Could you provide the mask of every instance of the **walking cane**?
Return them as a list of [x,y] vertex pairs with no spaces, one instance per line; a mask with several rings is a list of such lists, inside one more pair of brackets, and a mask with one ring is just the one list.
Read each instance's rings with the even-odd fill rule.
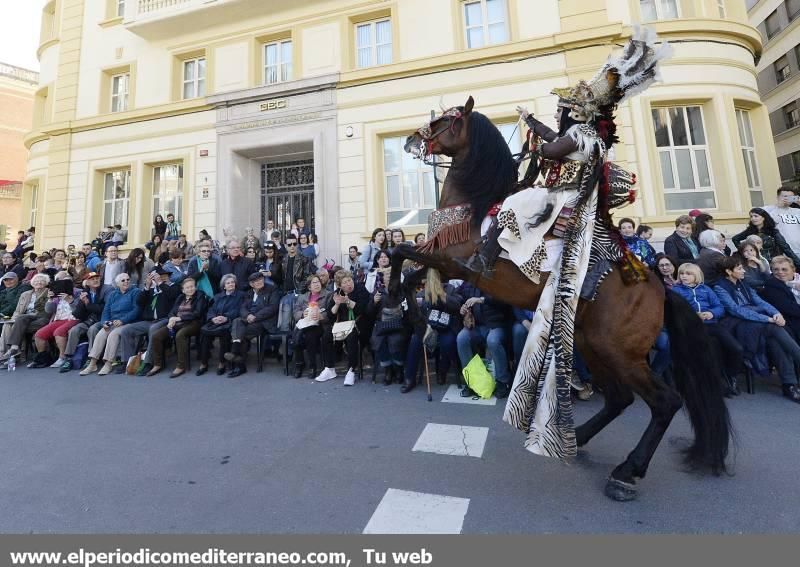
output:
[[425,372],[427,388],[427,398],[430,403],[432,401],[432,397],[430,380],[428,363],[427,356],[427,348],[423,345],[423,353]]

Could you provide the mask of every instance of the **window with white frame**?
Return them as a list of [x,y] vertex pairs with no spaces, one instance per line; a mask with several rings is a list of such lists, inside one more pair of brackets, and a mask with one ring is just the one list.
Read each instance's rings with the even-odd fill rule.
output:
[[742,156],[744,161],[748,186],[750,193],[752,206],[762,206],[764,203],[760,177],[757,164],[755,146],[749,111],[741,109],[736,109],[736,115],[741,147]]
[[29,213],[29,227],[35,227],[36,225],[38,209],[37,202],[38,204],[38,185],[32,185],[31,188],[30,215]]
[[264,45],[264,84],[272,84],[292,80],[292,65],[293,53],[292,40],[287,40],[272,42]]
[[677,0],[640,0],[640,6],[642,22],[649,22],[658,20],[677,19],[679,15],[678,3]]
[[113,75],[111,78],[111,112],[120,112],[128,110],[128,100],[130,76],[128,72],[123,74]]
[[508,16],[505,0],[480,0],[478,1],[468,1],[463,3],[463,13],[465,29],[466,44],[468,48],[477,48],[509,41]]
[[118,17],[122,17],[124,16],[125,8],[125,0],[116,0],[116,16]]
[[190,99],[205,96],[206,92],[206,61],[205,56],[193,59],[183,61],[183,99]]
[[116,171],[108,172],[104,174],[104,201],[103,226],[112,226],[118,224],[126,228],[128,224],[128,213],[130,201],[130,169]]
[[652,116],[665,196],[666,210],[712,209],[716,208],[708,145],[704,125],[702,109],[698,105],[685,107],[665,107],[652,109]]
[[167,164],[153,167],[153,216],[160,214],[164,219],[169,214],[173,214],[177,220],[183,218],[182,214],[183,194],[183,164]]
[[797,101],[793,101],[783,107],[783,111],[785,120],[786,128],[790,129],[800,125],[800,109],[798,109]]
[[403,151],[404,137],[383,138],[383,160],[386,212],[386,223],[391,227],[426,224],[430,214],[436,207],[436,201],[433,169],[420,160],[416,160],[408,153]]
[[390,19],[379,20],[361,23],[356,25],[356,39],[357,67],[362,68],[392,63],[392,32]]
[[773,66],[775,71],[776,77],[776,81],[779,85],[781,83],[790,77],[791,71],[789,62],[788,57],[785,55],[776,60]]

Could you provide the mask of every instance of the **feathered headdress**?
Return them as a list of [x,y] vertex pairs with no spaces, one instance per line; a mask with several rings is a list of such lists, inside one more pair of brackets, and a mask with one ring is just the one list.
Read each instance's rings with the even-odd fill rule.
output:
[[570,109],[570,115],[574,120],[582,122],[595,122],[600,116],[608,114],[620,103],[645,90],[654,82],[660,79],[658,63],[672,55],[672,47],[665,41],[656,46],[657,38],[654,29],[635,26],[633,34],[620,56],[611,56],[591,81],[580,81],[575,87],[554,89],[551,93],[559,96],[559,106]]

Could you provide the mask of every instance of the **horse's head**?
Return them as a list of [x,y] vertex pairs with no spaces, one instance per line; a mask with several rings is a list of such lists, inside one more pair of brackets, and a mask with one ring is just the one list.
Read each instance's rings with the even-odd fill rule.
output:
[[422,160],[431,155],[442,155],[453,157],[463,150],[468,149],[469,145],[468,134],[468,124],[474,103],[474,99],[470,96],[464,106],[459,106],[444,110],[442,114],[424,125],[407,138],[403,150]]

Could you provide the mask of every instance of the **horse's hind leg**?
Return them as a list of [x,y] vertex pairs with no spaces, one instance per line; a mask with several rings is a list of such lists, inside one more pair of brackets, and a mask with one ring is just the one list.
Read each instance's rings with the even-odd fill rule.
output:
[[676,412],[681,408],[682,402],[678,393],[655,377],[643,361],[630,369],[619,378],[646,402],[651,412],[651,419],[638,444],[623,462],[613,470],[607,482],[605,490],[606,495],[615,500],[622,501],[633,500],[636,496],[636,480],[645,477],[650,462]]

